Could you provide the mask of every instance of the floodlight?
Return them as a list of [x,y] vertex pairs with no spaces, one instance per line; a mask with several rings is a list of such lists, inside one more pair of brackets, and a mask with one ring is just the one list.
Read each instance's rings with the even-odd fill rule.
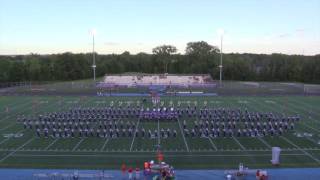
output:
[[220,87],[222,84],[222,67],[223,69],[222,60],[222,46],[223,36],[225,32],[224,29],[221,28],[217,30],[217,34],[218,33],[220,37],[220,44],[221,42],[220,50],[220,67],[219,65],[220,73],[220,79],[219,83],[220,81]]
[[94,36],[95,36],[97,32],[96,33],[96,29],[91,29],[90,32],[91,35]]
[[96,74],[95,69],[96,71],[95,56],[95,38],[94,38],[96,34],[96,30],[95,29],[91,29],[90,32],[90,33],[92,36],[92,42],[93,40],[92,49],[93,62],[92,66],[93,70],[93,78],[95,82],[96,79]]
[[225,33],[224,29],[218,29],[217,32],[219,35],[219,36],[223,36]]

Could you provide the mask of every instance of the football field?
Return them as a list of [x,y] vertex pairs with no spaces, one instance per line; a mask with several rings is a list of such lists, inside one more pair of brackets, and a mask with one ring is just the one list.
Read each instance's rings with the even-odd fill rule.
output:
[[229,168],[236,167],[241,162],[251,168],[271,168],[271,147],[277,146],[282,148],[280,159],[280,167],[320,167],[320,96],[226,96],[204,97],[161,97],[160,105],[168,106],[177,106],[186,107],[195,105],[200,108],[205,106],[218,108],[219,107],[247,109],[254,112],[266,112],[283,113],[288,116],[300,114],[301,120],[295,124],[295,130],[287,133],[282,136],[248,137],[237,137],[199,138],[185,137],[181,125],[184,120],[191,123],[198,117],[186,118],[181,118],[174,122],[150,121],[141,121],[137,118],[124,118],[123,121],[129,121],[135,124],[137,128],[164,129],[169,128],[177,130],[177,138],[146,138],[138,137],[102,138],[93,137],[83,138],[78,137],[72,138],[50,138],[37,137],[35,132],[23,128],[23,124],[17,122],[17,115],[34,116],[51,112],[67,111],[73,107],[90,107],[121,106],[137,104],[147,107],[153,107],[149,98],[146,103],[142,103],[142,97],[106,97],[84,96],[0,96],[0,167],[34,168],[74,168],[97,169],[119,169],[122,163],[135,167],[142,167],[144,161],[156,160],[156,150],[159,143],[164,156],[164,161],[179,169],[196,169]]

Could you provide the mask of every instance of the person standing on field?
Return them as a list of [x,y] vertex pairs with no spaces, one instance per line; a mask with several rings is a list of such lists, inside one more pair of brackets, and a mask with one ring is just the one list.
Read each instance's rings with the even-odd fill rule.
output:
[[129,180],[133,180],[132,179],[133,175],[132,177],[133,173],[133,169],[130,167],[128,170],[128,172]]
[[140,169],[137,167],[135,170],[135,180],[139,180],[140,178]]

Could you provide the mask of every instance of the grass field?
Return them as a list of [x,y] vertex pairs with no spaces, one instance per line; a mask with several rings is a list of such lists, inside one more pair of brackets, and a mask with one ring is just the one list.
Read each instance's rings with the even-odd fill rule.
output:
[[[36,115],[41,113],[67,110],[71,107],[100,107],[114,103],[114,104],[141,103],[141,97],[114,97],[72,96],[0,96],[0,167],[36,168],[75,168],[102,169],[111,168],[118,169],[123,162],[129,165],[142,167],[144,161],[155,159],[156,144],[160,143],[164,153],[165,161],[179,169],[214,168],[228,168],[235,167],[241,162],[252,168],[265,167],[271,167],[271,146],[278,146],[282,148],[281,157],[281,167],[320,167],[320,96],[279,96],[257,97],[253,96],[201,97],[162,97],[161,101],[166,105],[179,103],[183,106],[196,104],[201,107],[205,105],[213,107],[246,108],[251,111],[268,112],[278,112],[290,115],[300,114],[301,120],[295,127],[296,133],[311,133],[313,136],[303,137],[297,137],[293,132],[280,137],[274,137],[252,138],[248,137],[220,138],[198,138],[184,137],[179,128],[182,118],[177,122],[140,122],[136,119],[131,119],[137,126],[154,129],[171,127],[178,130],[178,137],[174,139],[123,138],[113,139],[91,137],[87,138],[61,138],[57,139],[51,138],[45,139],[36,137],[34,131],[24,130],[22,125],[16,122],[17,115]],[[4,136],[11,133],[23,133],[23,137],[17,138]],[[9,107],[9,112],[6,112],[6,107]],[[195,119],[185,119],[193,122]]]
[[[8,95],[14,95],[18,94],[31,95],[78,95],[78,96],[85,95],[89,96],[94,95],[98,92],[111,93],[149,93],[149,87],[128,87],[102,88],[97,87],[95,83],[93,83],[91,79],[87,79],[83,80],[70,81],[54,82],[36,82],[14,83],[6,83],[0,84],[0,86],[7,87],[12,87],[10,88],[1,88],[0,93]],[[222,86],[217,86],[216,88],[194,87],[173,87],[166,90],[169,91],[199,91],[207,93],[215,93],[219,95],[249,95],[247,96],[256,95],[316,95],[320,95],[320,85],[314,84],[308,84],[284,82],[254,82],[232,81],[224,81]],[[103,81],[103,77],[99,77],[101,78],[97,78],[97,82]]]

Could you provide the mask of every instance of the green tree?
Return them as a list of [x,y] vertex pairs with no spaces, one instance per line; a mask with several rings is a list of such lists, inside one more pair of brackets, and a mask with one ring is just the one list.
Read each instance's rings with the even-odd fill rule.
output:
[[22,61],[15,61],[12,63],[11,64],[9,72],[9,81],[12,82],[25,81],[26,79],[25,67]]
[[216,68],[217,64],[215,61],[215,55],[220,51],[217,47],[210,45],[207,42],[203,41],[200,41],[196,42],[191,42],[187,43],[187,46],[185,51],[188,59],[188,66],[192,68],[191,72],[198,73],[207,73],[211,72],[213,71],[211,70]]
[[[168,45],[160,46],[153,49],[153,54],[139,53],[135,55],[125,52],[121,54],[101,55],[97,56],[96,61],[97,67],[96,72],[97,76],[102,76],[109,73],[113,74],[127,72],[158,73],[168,72],[173,73],[210,73],[214,79],[218,79],[219,75],[219,69],[218,67],[220,59],[217,48],[203,41],[198,42],[191,42],[187,44],[186,54],[176,54],[176,47]],[[295,55],[275,54],[270,55],[262,54],[246,54],[231,53],[223,55],[224,67],[223,79],[228,80],[265,81],[295,81],[313,83],[320,83],[320,55],[310,56]],[[0,82],[26,81],[71,80],[87,78],[92,78],[92,53],[83,54],[61,53],[63,54],[42,55],[30,54],[32,55],[0,56]]]
[[0,62],[0,82],[8,82],[10,77],[9,76],[10,71],[11,61],[7,59],[1,59]]
[[168,66],[171,61],[173,61],[173,58],[172,60],[171,55],[177,52],[177,48],[175,46],[169,45],[163,45],[161,46],[160,46],[153,48],[152,52],[156,55],[156,60],[162,64],[163,66],[163,72],[166,73],[167,73]]
[[215,54],[219,52],[219,49],[215,46],[209,45],[207,42],[203,41],[200,41],[196,42],[191,42],[187,43],[187,46],[185,51],[186,55],[193,55],[197,57],[206,56]]
[[31,56],[27,56],[25,60],[26,76],[27,79],[32,80],[36,80],[36,81],[40,80],[42,75],[41,72],[41,67],[42,69],[40,62],[39,57],[34,55],[29,55]]

